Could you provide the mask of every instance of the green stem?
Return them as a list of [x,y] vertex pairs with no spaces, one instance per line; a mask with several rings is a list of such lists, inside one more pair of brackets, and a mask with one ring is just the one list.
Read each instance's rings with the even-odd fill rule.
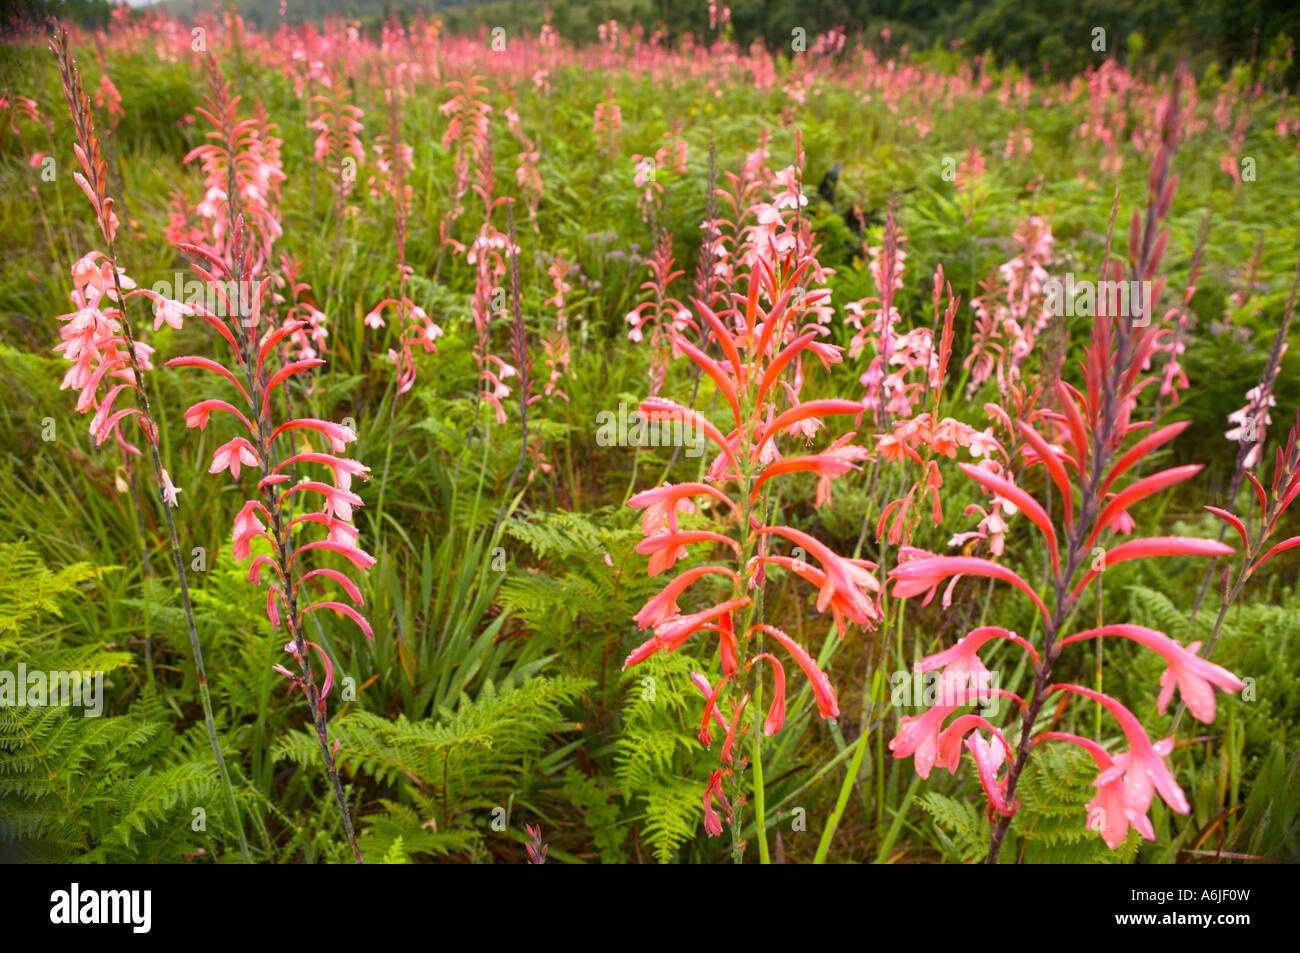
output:
[[824,864],[831,841],[846,808],[854,784],[857,780],[864,754],[871,734],[865,724],[863,730],[855,745],[855,750],[840,788],[835,805],[823,829],[814,858],[813,864]]
[[752,781],[754,798],[755,818],[757,829],[760,863],[766,865],[771,863],[766,835],[765,814],[765,797],[761,748],[761,719],[755,716],[754,723]]

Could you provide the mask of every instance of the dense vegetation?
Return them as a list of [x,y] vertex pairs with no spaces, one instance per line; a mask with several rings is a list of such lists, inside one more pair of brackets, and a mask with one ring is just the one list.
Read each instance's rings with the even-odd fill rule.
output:
[[[24,31],[0,50],[0,486],[0,671],[104,673],[103,715],[50,705],[0,705],[0,852],[24,859],[191,863],[350,861],[348,817],[365,861],[513,861],[588,862],[844,861],[973,862],[1004,836],[998,860],[1093,862],[1295,859],[1300,811],[1300,609],[1295,552],[1282,549],[1246,578],[1244,559],[1300,532],[1286,495],[1300,464],[1291,427],[1300,398],[1292,368],[1300,130],[1289,45],[1255,26],[1294,15],[1270,7],[1178,5],[1099,6],[1067,31],[1020,5],[809,5],[806,47],[747,45],[789,33],[781,6],[738,3],[712,31],[704,4],[656,6],[679,40],[611,23],[595,33],[574,4],[552,3],[554,31],[524,33],[518,17],[449,9],[448,23],[480,17],[486,32],[457,36],[423,14],[376,29],[137,14],[67,39],[88,99],[67,98],[48,31]],[[1181,813],[1164,790],[1111,845],[1093,823],[1102,759],[1142,748],[1104,705],[1035,685],[1037,660],[1064,627],[986,565],[1013,571],[1050,602],[1056,545],[1079,579],[1127,540],[1172,538],[1153,558],[1114,561],[1083,590],[1069,632],[1107,625],[1159,630],[1181,648],[1102,637],[1064,651],[1051,677],[1122,701],[1154,740],[1189,804]],[[929,771],[895,738],[935,700],[905,695],[914,665],[988,625],[1024,638],[991,642],[983,661],[1033,712],[1004,697],[955,740],[960,768]],[[650,447],[608,437],[611,418],[689,416],[645,401],[653,394],[722,422],[803,412],[767,436]],[[1147,330],[1104,308],[1054,311],[1051,279],[1105,280],[1107,266],[1157,282]],[[1227,672],[1210,713],[1159,703],[1162,674],[1195,642]],[[693,482],[708,486],[679,517],[692,539],[677,567],[651,545],[673,513],[636,495]],[[208,287],[252,274],[274,341],[241,329]],[[283,557],[281,518],[326,527],[339,550],[305,556],[315,579]],[[306,421],[278,444],[296,480],[336,480],[282,502],[265,422]],[[141,371],[158,437],[110,409],[144,409],[118,322],[154,350]],[[1076,528],[1141,479],[1176,472],[1158,494],[1134,494],[1093,540]],[[104,377],[73,380],[68,343],[91,317]],[[712,556],[677,610],[645,614],[666,581]],[[1143,447],[1107,495],[1096,481],[1128,448],[1176,423],[1177,435]],[[1030,730],[1093,739],[1103,747],[1042,743],[1020,763]],[[218,398],[260,415],[246,434],[231,413],[192,408]],[[321,612],[294,611],[275,581],[324,602]],[[757,487],[757,465],[818,457]],[[679,644],[666,625],[722,605]],[[711,747],[699,741],[712,716],[693,672],[718,689]],[[938,589],[907,591],[908,573],[928,564]],[[744,368],[772,368],[773,389],[758,396]],[[1199,50],[1198,71],[1173,70],[1179,46]],[[726,647],[733,625],[744,653],[733,677]],[[186,308],[192,281],[214,320]],[[1093,22],[1109,29],[1105,52],[1091,48]],[[961,574],[924,560],[964,555]],[[768,703],[788,691],[779,730]]]

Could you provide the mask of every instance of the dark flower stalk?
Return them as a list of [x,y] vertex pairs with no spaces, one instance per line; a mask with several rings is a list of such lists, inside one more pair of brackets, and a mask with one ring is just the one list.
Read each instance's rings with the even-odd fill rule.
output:
[[233,789],[217,734],[210,693],[178,534],[170,510],[176,491],[163,467],[158,447],[158,430],[139,358],[137,340],[126,310],[126,303],[114,241],[118,225],[113,198],[106,194],[106,165],[101,156],[100,140],[95,128],[89,99],[70,51],[66,28],[59,28],[49,44],[54,53],[76,132],[78,154],[85,176],[74,174],[95,207],[105,246],[106,270],[111,277],[117,302],[124,347],[118,357],[139,406],[132,412],[119,411],[106,419],[120,418],[125,413],[138,414],[149,453],[178,583],[207,733],[232,825],[237,834],[240,852],[245,863],[252,863]]

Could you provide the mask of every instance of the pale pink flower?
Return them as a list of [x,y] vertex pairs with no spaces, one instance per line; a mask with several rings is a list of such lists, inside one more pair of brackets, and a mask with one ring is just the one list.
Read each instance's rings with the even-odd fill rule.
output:
[[208,472],[215,474],[229,468],[232,477],[237,480],[240,474],[241,466],[257,466],[260,462],[259,457],[249,442],[241,437],[236,437],[218,448],[214,453],[212,464]]

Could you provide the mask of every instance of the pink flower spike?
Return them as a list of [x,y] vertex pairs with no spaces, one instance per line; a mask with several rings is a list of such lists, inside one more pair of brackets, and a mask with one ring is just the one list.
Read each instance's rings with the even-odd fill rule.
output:
[[657,594],[651,597],[634,617],[639,628],[647,628],[668,617],[678,614],[677,599],[690,585],[703,576],[711,574],[724,574],[731,578],[737,587],[740,588],[740,579],[734,572],[719,566],[704,566],[685,571],[672,580]]
[[1196,652],[1202,643],[1197,642],[1187,648],[1159,631],[1132,624],[1115,624],[1078,633],[1061,640],[1061,646],[1095,637],[1120,636],[1128,638],[1160,654],[1170,666],[1161,676],[1161,690],[1158,700],[1158,711],[1164,714],[1176,685],[1184,702],[1193,716],[1205,723],[1213,723],[1216,705],[1212,684],[1229,691],[1239,691],[1245,687],[1243,682],[1226,669],[1198,656]]
[[242,466],[257,466],[260,462],[258,455],[246,439],[237,436],[214,451],[213,462],[208,472],[214,474],[228,468],[233,478],[238,480]]

